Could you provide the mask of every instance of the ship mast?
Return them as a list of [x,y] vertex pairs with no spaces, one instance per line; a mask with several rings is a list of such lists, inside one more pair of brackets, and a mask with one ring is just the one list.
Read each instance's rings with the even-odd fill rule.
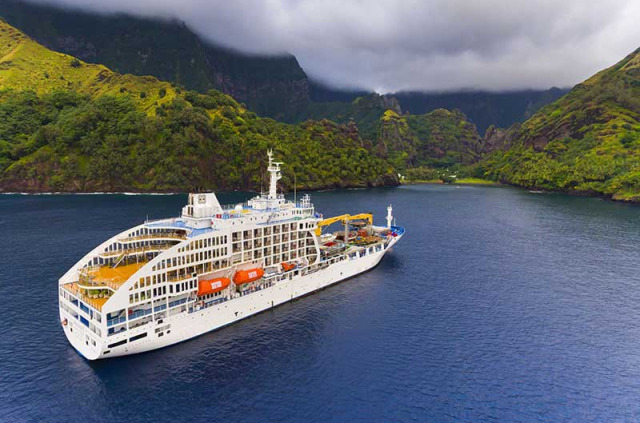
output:
[[273,154],[272,150],[268,150],[268,156],[269,164],[267,170],[270,174],[270,183],[268,196],[268,200],[277,200],[277,181],[281,179],[280,166],[283,162],[273,162]]

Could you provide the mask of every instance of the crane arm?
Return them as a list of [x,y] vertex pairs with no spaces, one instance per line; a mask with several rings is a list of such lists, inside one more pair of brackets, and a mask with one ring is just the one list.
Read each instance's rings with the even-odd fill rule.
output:
[[317,227],[315,232],[319,237],[322,233],[322,229],[324,226],[328,226],[339,221],[342,221],[346,219],[350,216],[349,214],[345,214],[343,215],[337,216],[325,219],[319,222],[318,221]]
[[362,219],[363,220],[367,220],[369,224],[373,225],[373,215],[370,213],[360,213],[362,214],[353,215],[348,218],[348,220],[358,220]]
[[321,236],[323,227],[328,226],[334,223],[338,222],[342,222],[346,224],[347,221],[363,219],[368,221],[371,225],[373,222],[373,215],[370,213],[360,213],[362,214],[352,215],[346,214],[325,219],[317,223],[317,227],[315,232],[317,236]]

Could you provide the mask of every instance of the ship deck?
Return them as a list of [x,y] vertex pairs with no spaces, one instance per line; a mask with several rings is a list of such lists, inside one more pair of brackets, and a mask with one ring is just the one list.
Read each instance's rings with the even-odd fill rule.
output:
[[146,262],[139,263],[136,263],[114,267],[102,266],[89,270],[88,274],[94,285],[108,285],[116,289],[129,279],[131,276],[146,264]]
[[108,298],[91,298],[84,294],[76,283],[71,283],[63,285],[64,287],[78,297],[82,301],[88,304],[93,307],[99,311],[101,311],[103,306],[107,302]]
[[63,285],[65,288],[75,295],[82,301],[90,305],[98,310],[102,310],[103,305],[107,302],[108,298],[95,298],[87,294],[93,289],[97,290],[105,286],[116,290],[123,284],[136,272],[146,264],[146,262],[142,262],[119,266],[114,268],[106,266],[97,267],[88,269],[79,282],[74,282]]

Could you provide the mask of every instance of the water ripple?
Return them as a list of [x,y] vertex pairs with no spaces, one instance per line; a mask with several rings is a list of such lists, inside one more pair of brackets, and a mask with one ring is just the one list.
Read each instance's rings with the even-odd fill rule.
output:
[[[57,318],[56,280],[85,252],[109,236],[146,218],[172,215],[180,210],[185,196],[40,196],[0,195],[0,221],[6,240],[0,247],[0,267],[4,273],[0,288],[0,422],[146,422],[150,421],[327,422],[395,421],[400,422],[589,422],[640,421],[640,278],[637,271],[640,248],[640,208],[596,200],[489,187],[407,186],[402,188],[313,193],[317,208],[327,215],[353,212],[353,205],[382,217],[392,202],[398,223],[408,227],[407,235],[376,269],[344,283],[192,341],[142,355],[89,363],[72,350],[64,337]],[[240,192],[222,198],[231,203],[244,199]]]

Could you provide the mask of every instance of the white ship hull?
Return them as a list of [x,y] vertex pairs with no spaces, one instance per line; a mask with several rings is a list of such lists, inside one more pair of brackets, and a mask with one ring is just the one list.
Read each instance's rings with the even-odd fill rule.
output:
[[[268,152],[268,170],[270,177],[269,191],[240,204],[221,206],[214,193],[190,194],[180,217],[148,221],[117,234],[90,251],[59,279],[60,320],[66,336],[74,348],[88,360],[116,357],[153,350],[191,339],[367,271],[377,265],[384,255],[404,235],[404,228],[393,225],[392,206],[387,207],[387,226],[374,226],[372,213],[347,214],[326,218],[316,212],[308,194],[299,201],[287,201],[283,195],[277,193],[277,182],[281,177],[279,165]],[[340,224],[340,231],[323,234],[323,230],[334,224]]]
[[[329,286],[362,273],[375,267],[401,236],[399,236],[390,242],[386,248],[354,259],[337,262],[322,270],[306,275],[301,275],[275,283],[273,286],[197,311],[190,312],[186,311],[142,327],[129,330],[125,334],[110,336],[108,340],[109,345],[147,332],[145,337],[134,342],[129,342],[123,345],[109,348],[106,343],[97,342],[95,346],[86,340],[90,330],[76,321],[71,321],[62,308],[60,310],[61,321],[66,319],[70,324],[63,326],[66,335],[71,344],[81,355],[90,360],[136,354],[161,348],[185,341],[215,330],[292,300]],[[103,354],[108,350],[108,355]]]

